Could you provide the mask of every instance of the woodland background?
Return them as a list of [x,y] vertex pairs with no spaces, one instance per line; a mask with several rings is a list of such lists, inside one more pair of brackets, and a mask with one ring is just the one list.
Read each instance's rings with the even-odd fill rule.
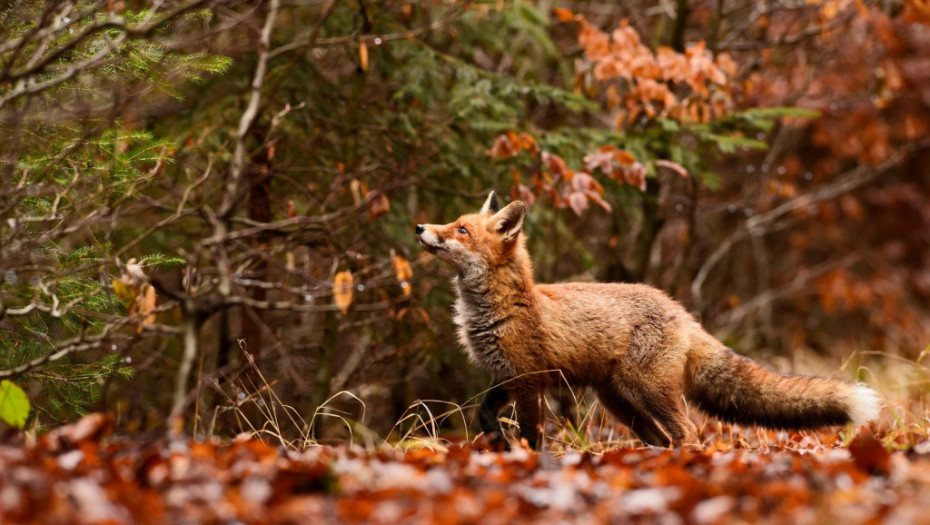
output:
[[[0,9],[0,368],[7,421],[36,431],[94,410],[113,413],[117,431],[127,435],[179,433],[228,437],[244,431],[272,434],[290,444],[391,439],[427,430],[474,436],[471,406],[490,378],[464,361],[451,320],[450,271],[419,249],[412,231],[417,222],[443,223],[477,209],[490,189],[531,203],[526,231],[538,282],[582,280],[646,282],[672,293],[726,344],[779,368],[866,380],[895,399],[924,405],[924,355],[930,335],[930,8],[924,0],[682,0],[651,2],[272,0],[12,2]],[[552,403],[572,404],[572,395],[558,392]]]

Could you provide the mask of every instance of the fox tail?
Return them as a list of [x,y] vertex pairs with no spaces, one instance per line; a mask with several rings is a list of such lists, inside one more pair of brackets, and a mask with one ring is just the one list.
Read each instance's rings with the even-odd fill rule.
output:
[[779,429],[808,429],[852,423],[859,425],[878,419],[881,403],[877,393],[866,385],[825,378],[782,374],[734,353],[731,349],[718,344],[689,359],[685,390],[686,396],[703,410],[727,422]]

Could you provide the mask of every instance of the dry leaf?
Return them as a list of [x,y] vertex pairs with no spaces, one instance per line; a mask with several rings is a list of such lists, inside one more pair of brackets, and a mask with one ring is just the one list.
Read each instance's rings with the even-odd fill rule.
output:
[[567,172],[565,161],[559,156],[543,150],[541,157],[544,164],[553,176],[563,175]]
[[149,325],[155,322],[156,316],[155,312],[156,306],[156,295],[154,287],[147,283],[142,285],[140,294],[137,299],[137,305],[136,309],[142,318],[142,325],[139,326],[138,331],[141,332],[143,325]]
[[367,45],[364,41],[360,41],[358,50],[359,60],[359,67],[363,72],[367,72],[369,67],[369,57]]
[[644,165],[639,162],[635,162],[634,164],[625,170],[624,175],[625,181],[629,184],[637,188],[641,191],[646,191],[646,169]]
[[572,192],[568,197],[568,201],[569,205],[576,214],[576,215],[581,216],[588,207],[588,200],[584,193],[578,192]]
[[393,264],[397,280],[399,281],[405,295],[410,295],[412,288],[410,281],[412,279],[413,273],[410,263],[406,259],[396,254],[393,259]]
[[369,211],[369,222],[389,212],[390,207],[390,203],[385,193],[379,193],[372,201]]
[[571,10],[564,8],[555,8],[553,11],[554,14],[559,21],[564,22],[570,21],[574,18],[574,14]]
[[350,271],[346,270],[336,274],[333,283],[333,291],[334,301],[344,315],[346,313],[353,300],[354,294],[354,282],[353,277]]

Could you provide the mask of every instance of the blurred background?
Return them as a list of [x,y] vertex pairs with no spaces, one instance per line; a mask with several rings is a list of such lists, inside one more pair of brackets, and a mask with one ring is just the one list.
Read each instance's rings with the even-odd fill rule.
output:
[[922,402],[923,359],[930,337],[930,8],[924,0],[671,0],[659,2],[272,0],[245,3],[214,0],[106,1],[12,2],[0,12],[0,343],[0,376],[24,388],[32,407],[27,426],[39,429],[93,410],[111,411],[126,434],[177,432],[223,436],[264,429],[304,442],[393,435],[452,408],[453,414],[436,422],[446,432],[461,433],[474,426],[469,406],[490,384],[488,375],[466,363],[451,320],[451,271],[418,248],[412,229],[417,222],[443,223],[478,209],[489,191],[531,204],[525,230],[539,283],[573,280],[645,282],[670,292],[728,346],[780,368],[882,383],[888,363],[909,362],[900,383],[877,386]]

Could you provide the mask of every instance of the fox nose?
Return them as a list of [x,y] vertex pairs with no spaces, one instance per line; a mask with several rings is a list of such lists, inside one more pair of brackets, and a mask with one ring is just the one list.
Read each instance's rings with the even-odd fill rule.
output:
[[415,233],[418,235],[422,234],[425,230],[425,227],[421,224],[417,224],[415,228]]

